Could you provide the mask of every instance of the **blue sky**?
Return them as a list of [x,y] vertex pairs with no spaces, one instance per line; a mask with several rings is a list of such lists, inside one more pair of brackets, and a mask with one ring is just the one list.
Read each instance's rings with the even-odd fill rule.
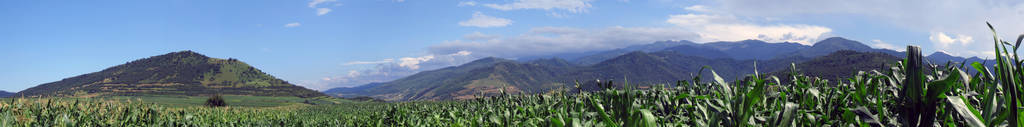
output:
[[217,58],[237,58],[282,79],[317,90],[391,80],[421,71],[461,64],[479,58],[493,56],[513,59],[519,57],[610,49],[662,40],[689,40],[700,42],[758,39],[774,42],[792,41],[810,45],[820,39],[837,36],[859,41],[877,48],[899,49],[908,44],[923,46],[928,51],[942,51],[961,56],[991,56],[991,34],[984,25],[985,20],[993,22],[1004,38],[1024,31],[1024,5],[1020,1],[1000,0],[975,1],[929,0],[890,1],[884,0],[847,1],[837,0],[788,0],[776,1],[724,0],[716,1],[682,0],[467,0],[441,1],[407,0],[268,0],[248,1],[238,0],[216,1],[191,0],[148,1],[112,0],[86,1],[35,0],[31,1],[0,1],[0,78],[0,90],[17,91],[40,84],[97,71],[134,60],[176,51],[191,50]]

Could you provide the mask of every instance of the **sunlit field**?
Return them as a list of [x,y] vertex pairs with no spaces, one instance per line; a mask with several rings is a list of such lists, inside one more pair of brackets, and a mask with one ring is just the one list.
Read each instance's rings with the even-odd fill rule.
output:
[[[604,90],[581,92],[579,84],[543,94],[505,94],[468,100],[446,101],[379,102],[354,101],[334,98],[265,98],[241,96],[226,96],[227,107],[212,107],[200,106],[206,98],[165,96],[106,98],[7,98],[0,102],[0,122],[5,126],[456,126],[689,126],[954,126],[1022,126],[1024,111],[1021,106],[1024,77],[1024,65],[1016,53],[1024,36],[1011,40],[1002,40],[996,36],[993,44],[997,53],[995,66],[987,66],[983,63],[972,63],[933,65],[923,64],[920,48],[909,46],[906,58],[890,69],[856,72],[856,76],[845,80],[831,81],[805,76],[794,65],[790,75],[765,75],[755,71],[744,80],[726,81],[717,74],[697,76],[692,79],[681,79],[677,84],[657,84],[652,87],[642,89],[633,84],[598,83]],[[715,71],[712,65],[701,71]],[[701,79],[709,76],[714,80],[706,81]]]

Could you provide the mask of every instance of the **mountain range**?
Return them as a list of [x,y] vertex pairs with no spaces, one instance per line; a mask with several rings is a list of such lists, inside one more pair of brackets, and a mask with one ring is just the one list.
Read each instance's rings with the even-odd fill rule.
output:
[[0,97],[8,97],[13,95],[14,93],[9,92],[0,90]]
[[[728,80],[740,79],[754,72],[755,68],[761,73],[788,74],[793,63],[806,75],[835,80],[851,76],[858,71],[885,69],[903,57],[905,53],[886,49],[874,49],[859,42],[837,37],[822,40],[810,46],[793,43],[772,43],[756,40],[748,40],[733,42],[713,42],[700,44],[687,41],[661,41],[646,45],[629,46],[625,48],[574,55],[580,56],[570,60],[559,58],[557,54],[547,58],[537,57],[527,61],[519,61],[490,57],[477,60],[463,65],[422,72],[389,82],[373,83],[357,87],[337,88],[324,91],[328,95],[343,97],[353,97],[366,96],[390,101],[466,99],[497,94],[503,91],[510,93],[541,93],[557,89],[572,87],[577,81],[587,85],[597,80],[610,81],[620,84],[627,80],[631,84],[672,84],[679,80],[687,80],[698,74],[706,78],[710,78],[710,71],[697,72],[707,65],[722,77]],[[932,62],[943,61],[961,62],[964,58],[949,56],[941,52],[928,56]]]
[[322,93],[294,85],[265,73],[247,64],[236,59],[224,59],[212,58],[190,51],[180,51],[133,61],[124,64],[111,67],[98,72],[85,74],[64,79],[59,81],[42,84],[16,93],[15,96],[34,97],[84,97],[107,96],[165,95],[201,96],[218,94],[233,95],[310,97],[325,96]]
[[[843,79],[859,71],[884,69],[893,66],[905,53],[884,49],[875,49],[856,41],[833,37],[818,42],[811,46],[788,42],[772,43],[756,40],[725,42],[696,43],[688,41],[662,41],[610,50],[532,57],[527,60],[514,60],[492,57],[483,58],[461,65],[426,71],[392,81],[367,84],[355,87],[336,88],[318,92],[295,85],[267,74],[239,60],[212,58],[190,51],[175,52],[133,61],[102,70],[36,86],[13,94],[0,92],[0,96],[49,97],[85,97],[110,96],[167,95],[198,96],[219,94],[234,95],[317,97],[326,95],[350,98],[363,98],[368,97],[390,101],[468,99],[505,93],[541,93],[569,88],[580,82],[585,89],[598,81],[637,85],[672,84],[680,80],[689,80],[698,75],[702,75],[703,80],[710,80],[712,70],[718,75],[730,81],[744,78],[756,70],[763,74],[783,76],[794,70],[790,70],[793,65],[803,74],[833,80]],[[977,57],[967,58],[957,57],[941,52],[936,52],[926,57],[932,64],[943,64],[947,62],[982,62],[990,65],[995,63]]]

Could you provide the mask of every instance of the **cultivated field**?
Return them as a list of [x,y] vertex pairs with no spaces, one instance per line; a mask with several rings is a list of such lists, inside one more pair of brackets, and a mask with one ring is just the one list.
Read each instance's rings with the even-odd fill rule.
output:
[[[629,84],[615,85],[601,84],[606,90],[588,92],[565,92],[576,88],[568,88],[542,95],[505,95],[468,100],[431,102],[360,102],[327,98],[314,99],[311,104],[299,98],[284,98],[279,101],[262,102],[251,97],[227,96],[229,106],[215,108],[179,105],[174,103],[194,103],[195,98],[160,97],[88,99],[59,98],[9,99],[0,103],[0,123],[7,126],[848,126],[1022,126],[1024,111],[1021,106],[1024,77],[1024,65],[1015,52],[1022,42],[1019,37],[1015,43],[995,40],[997,66],[986,67],[981,63],[922,65],[920,51],[915,47],[908,48],[908,59],[899,62],[899,66],[886,70],[856,72],[855,78],[839,81],[829,81],[803,76],[797,71],[783,77],[759,75],[755,70],[747,80],[728,82],[715,75],[713,81],[702,81],[700,77],[680,81],[676,84],[664,84],[645,89],[635,89]],[[627,86],[622,88],[611,86]]]

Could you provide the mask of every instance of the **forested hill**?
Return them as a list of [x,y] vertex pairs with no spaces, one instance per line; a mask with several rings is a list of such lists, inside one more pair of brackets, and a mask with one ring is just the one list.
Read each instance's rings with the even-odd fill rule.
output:
[[82,97],[107,96],[162,95],[176,95],[199,96],[217,94],[267,96],[287,96],[308,97],[325,96],[322,93],[294,85],[286,81],[274,77],[236,59],[224,59],[212,58],[190,51],[180,51],[133,61],[105,69],[101,71],[68,78],[59,81],[43,84],[18,92],[14,96],[37,97],[48,97],[52,96],[63,97],[71,96]]
[[[510,93],[541,93],[555,89],[573,87],[574,81],[578,80],[586,86],[591,86],[596,78],[605,81],[613,80],[618,84],[622,84],[625,80],[634,85],[671,84],[679,80],[689,80],[698,73],[709,79],[711,74],[709,70],[699,71],[708,65],[722,77],[728,80],[740,79],[747,75],[753,73],[755,60],[716,59],[693,56],[674,51],[651,52],[632,52],[592,65],[578,65],[556,64],[561,59],[544,59],[527,62],[519,62],[497,58],[486,58],[461,66],[425,72],[390,82],[378,83],[358,87],[333,89],[324,92],[335,96],[352,97],[366,96],[388,100],[434,100],[467,99],[482,95],[486,96],[497,94],[503,90]],[[770,72],[785,72],[793,62],[807,74],[834,78],[851,76],[860,70],[880,69],[889,66],[885,63],[897,61],[897,57],[881,53],[870,53],[843,50],[816,58],[792,57],[764,60],[757,60],[757,70],[766,74]]]

